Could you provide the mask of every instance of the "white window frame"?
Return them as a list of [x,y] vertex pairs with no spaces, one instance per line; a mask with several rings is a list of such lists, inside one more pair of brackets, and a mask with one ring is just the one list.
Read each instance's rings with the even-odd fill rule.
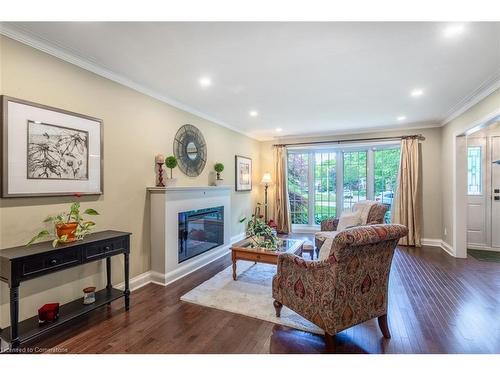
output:
[[343,191],[344,159],[343,161],[344,152],[361,151],[367,151],[367,170],[366,174],[367,182],[367,200],[374,200],[375,181],[374,168],[374,151],[399,147],[400,141],[385,141],[387,142],[365,143],[353,143],[333,144],[330,146],[303,146],[297,147],[289,146],[286,152],[295,152],[308,153],[308,188],[309,192],[308,203],[308,224],[292,224],[292,231],[299,233],[307,233],[319,231],[320,225],[314,224],[315,192],[315,187],[314,183],[315,175],[314,170],[315,164],[310,161],[315,161],[315,152],[325,152],[336,153],[336,208],[336,217],[338,218],[343,209]]

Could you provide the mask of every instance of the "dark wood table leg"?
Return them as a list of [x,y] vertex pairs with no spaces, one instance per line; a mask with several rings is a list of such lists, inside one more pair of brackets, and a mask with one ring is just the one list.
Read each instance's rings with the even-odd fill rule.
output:
[[[108,291],[112,288],[111,279],[111,257],[107,257],[109,258],[106,258],[106,272],[107,282],[106,287],[108,290]],[[110,301],[107,305],[111,305]]]
[[124,267],[125,287],[124,293],[125,297],[125,309],[129,311],[130,301],[129,278],[129,254],[125,252],[124,257]]
[[20,344],[20,339],[18,330],[19,310],[19,284],[15,285],[11,285],[10,290],[10,318],[11,324],[10,322],[11,338],[11,350],[14,352],[19,348]]

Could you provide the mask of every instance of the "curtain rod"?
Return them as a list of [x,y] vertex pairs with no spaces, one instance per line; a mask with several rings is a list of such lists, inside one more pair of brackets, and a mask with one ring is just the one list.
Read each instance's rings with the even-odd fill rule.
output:
[[320,141],[303,142],[284,144],[273,144],[274,147],[293,146],[309,145],[324,144],[337,144],[353,142],[381,141],[393,140],[397,140],[413,138],[423,141],[426,138],[420,134],[416,135],[411,135],[388,137],[379,137],[365,138],[347,139]]

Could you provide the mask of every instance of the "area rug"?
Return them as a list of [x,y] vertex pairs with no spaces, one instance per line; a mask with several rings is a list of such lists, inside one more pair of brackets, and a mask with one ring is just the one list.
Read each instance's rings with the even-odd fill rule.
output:
[[468,249],[467,251],[468,255],[469,255],[476,259],[480,261],[499,262],[500,264],[500,252],[493,251],[477,250]]
[[276,317],[273,305],[272,290],[272,279],[276,272],[276,266],[243,261],[238,261],[237,265],[238,277],[235,282],[232,277],[232,267],[230,266],[213,277],[182,296],[181,300],[187,302],[231,312],[275,323],[297,329],[314,333],[323,334],[323,330],[300,316],[283,305],[280,318]]

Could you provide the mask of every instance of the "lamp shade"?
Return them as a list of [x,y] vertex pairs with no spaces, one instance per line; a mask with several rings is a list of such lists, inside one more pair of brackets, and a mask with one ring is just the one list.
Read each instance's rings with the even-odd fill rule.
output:
[[264,173],[263,178],[262,176],[261,184],[266,185],[268,185],[272,183],[271,173]]

